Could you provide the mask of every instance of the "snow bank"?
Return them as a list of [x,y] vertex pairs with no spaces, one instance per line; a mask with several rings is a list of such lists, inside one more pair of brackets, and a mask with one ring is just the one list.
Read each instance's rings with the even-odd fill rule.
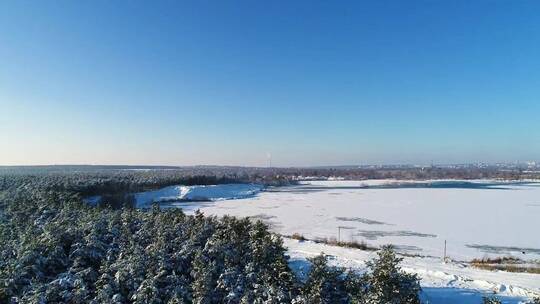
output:
[[137,208],[148,206],[155,202],[188,201],[215,201],[232,199],[247,198],[255,195],[263,189],[263,185],[253,184],[224,184],[220,185],[200,186],[170,186],[158,190],[136,193],[134,195]]
[[[482,297],[495,294],[500,297],[503,303],[513,304],[524,303],[527,299],[540,295],[539,276],[535,274],[521,273],[513,273],[483,270],[470,267],[460,263],[442,263],[441,259],[433,258],[405,257],[401,264],[405,272],[416,274],[420,276],[423,290],[422,295],[423,303],[436,304],[456,303],[465,304],[475,304],[482,303]],[[334,266],[343,267],[357,271],[361,273],[367,270],[366,262],[376,257],[375,252],[333,246],[307,241],[299,241],[284,237],[284,244],[288,249],[287,253],[290,257],[290,266],[300,278],[305,278],[309,269],[307,258],[316,256],[322,252],[329,256],[329,263]]]

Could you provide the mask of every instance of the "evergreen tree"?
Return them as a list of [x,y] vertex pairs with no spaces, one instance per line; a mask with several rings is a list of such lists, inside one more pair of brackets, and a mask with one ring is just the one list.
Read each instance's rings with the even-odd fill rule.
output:
[[491,297],[483,297],[483,304],[501,304],[501,303],[500,299],[494,296],[489,296]]
[[540,297],[535,297],[535,298],[531,300],[526,304],[540,304]]
[[419,293],[421,289],[418,276],[413,274],[408,274],[402,271],[399,264],[403,259],[396,256],[391,246],[384,246],[378,253],[378,258],[372,261],[367,264],[371,271],[365,278],[367,285],[367,291],[364,300],[366,304],[420,304]]
[[346,286],[343,279],[344,273],[343,269],[335,267],[329,267],[327,264],[327,260],[326,255],[322,254],[308,260],[311,262],[311,269],[307,280],[302,291],[303,298],[306,303],[349,303],[350,299],[346,290]]

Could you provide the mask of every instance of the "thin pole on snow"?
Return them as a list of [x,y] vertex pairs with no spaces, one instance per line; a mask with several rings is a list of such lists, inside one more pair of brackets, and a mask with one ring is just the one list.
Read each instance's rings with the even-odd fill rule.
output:
[[445,239],[444,244],[444,253],[443,262],[446,262],[446,258],[447,254],[446,256],[447,248],[447,242]]

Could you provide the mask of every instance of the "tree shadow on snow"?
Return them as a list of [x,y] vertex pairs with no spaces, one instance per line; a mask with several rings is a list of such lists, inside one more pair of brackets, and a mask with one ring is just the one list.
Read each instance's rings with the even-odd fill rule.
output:
[[429,304],[452,304],[456,303],[465,304],[477,304],[482,303],[482,298],[485,296],[496,296],[505,304],[514,304],[523,303],[527,299],[520,297],[513,297],[493,294],[493,293],[478,291],[480,290],[443,287],[439,288],[435,287],[423,287],[421,297],[422,303]]
[[[483,297],[495,296],[500,299],[503,304],[515,304],[526,303],[528,299],[521,297],[513,296],[515,297],[495,294],[493,292],[470,289],[446,287],[422,287],[421,298],[421,304],[481,304]],[[306,280],[311,268],[311,264],[306,259],[295,257],[289,259],[289,265],[299,279],[304,282]],[[336,257],[329,256],[330,260]]]

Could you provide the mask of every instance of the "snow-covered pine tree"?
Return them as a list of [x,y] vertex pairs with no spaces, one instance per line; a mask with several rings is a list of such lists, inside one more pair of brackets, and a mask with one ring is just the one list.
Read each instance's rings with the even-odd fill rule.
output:
[[366,274],[367,291],[364,300],[366,304],[420,304],[419,293],[421,289],[418,276],[414,274],[408,274],[401,270],[399,264],[403,259],[396,256],[391,246],[384,246],[378,253],[378,257],[372,261],[368,262],[371,273]]
[[483,304],[501,304],[501,303],[500,299],[495,296],[490,296],[488,297],[483,297]]
[[268,231],[268,227],[260,221],[256,221],[249,230],[249,239],[248,243],[250,248],[250,261],[245,267],[244,273],[246,278],[248,287],[252,294],[260,300],[270,303],[289,303],[293,297],[295,292],[295,277],[288,265],[288,262],[282,240]]
[[343,280],[344,270],[336,267],[331,267],[327,265],[327,260],[326,255],[322,254],[308,260],[311,262],[311,269],[307,280],[302,290],[302,295],[305,303],[319,303],[323,304],[344,303],[349,303],[350,299]]
[[536,297],[534,298],[527,303],[528,304],[540,304],[540,297]]

